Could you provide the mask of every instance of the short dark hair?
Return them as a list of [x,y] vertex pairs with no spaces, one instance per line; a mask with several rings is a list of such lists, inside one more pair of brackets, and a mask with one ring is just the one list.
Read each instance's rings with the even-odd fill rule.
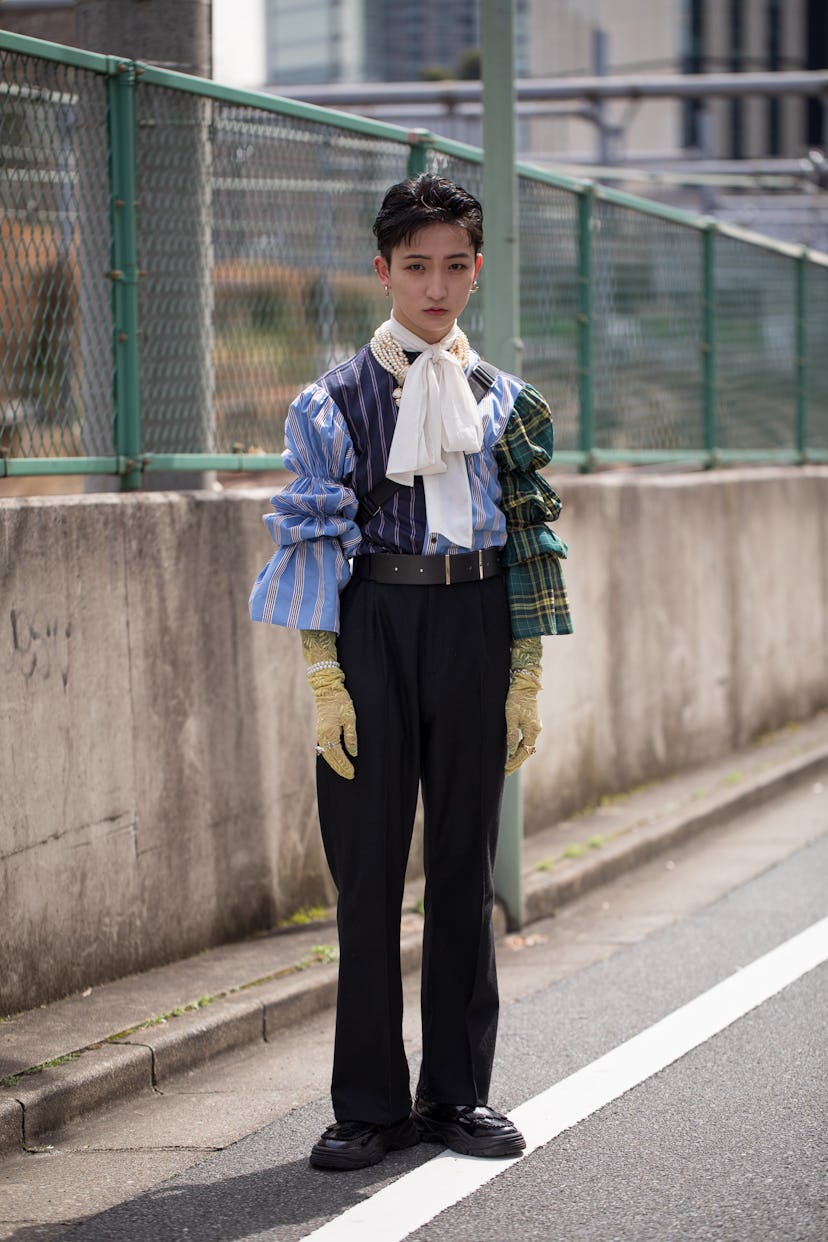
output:
[[396,183],[387,191],[373,226],[380,253],[389,263],[394,247],[407,242],[424,227],[437,223],[458,224],[467,231],[475,253],[481,251],[483,240],[483,214],[480,202],[466,190],[446,178],[426,173]]

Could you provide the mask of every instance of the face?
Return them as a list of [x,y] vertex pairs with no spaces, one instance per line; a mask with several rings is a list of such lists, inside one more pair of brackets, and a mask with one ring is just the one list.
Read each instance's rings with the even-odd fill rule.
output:
[[482,265],[482,254],[475,255],[467,230],[456,224],[439,223],[426,226],[406,242],[393,249],[389,265],[381,255],[373,261],[381,282],[390,290],[395,317],[404,327],[429,343],[436,343],[449,332],[466,304],[474,281]]

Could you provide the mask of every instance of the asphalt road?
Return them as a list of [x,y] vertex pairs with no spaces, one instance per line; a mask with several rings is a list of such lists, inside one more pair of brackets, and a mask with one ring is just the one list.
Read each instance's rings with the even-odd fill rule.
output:
[[[570,1242],[696,1242],[827,1241],[828,1233],[828,966],[819,965],[692,1051],[505,1170],[470,1196],[413,1231],[411,1239]],[[526,948],[521,967],[533,952],[532,981],[514,985],[504,971],[504,1004],[492,1103],[510,1110],[622,1044],[828,914],[828,835],[824,836],[709,904],[689,892],[720,857],[714,838],[694,845],[696,868],[670,875],[675,906],[693,909],[683,916],[637,914],[631,891],[647,898],[641,877],[627,881],[626,916],[634,931],[617,924],[610,954],[551,982],[545,931],[536,928],[537,949]],[[59,1235],[77,1242],[262,1239],[295,1242],[434,1157],[436,1148],[425,1146],[394,1154],[374,1169],[331,1175],[308,1168],[308,1146],[329,1120],[328,1100],[308,1095],[284,1116],[171,1179]],[[778,834],[792,816],[817,815],[828,834],[828,798],[810,799],[816,786],[761,814],[775,815]],[[592,907],[592,924],[613,905],[619,886],[610,886]],[[652,883],[675,863],[668,860],[651,869]],[[360,1242],[387,1242],[383,1234],[362,1233]],[[32,1238],[40,1235],[22,1231],[7,1237]],[[569,931],[578,940],[577,913]]]

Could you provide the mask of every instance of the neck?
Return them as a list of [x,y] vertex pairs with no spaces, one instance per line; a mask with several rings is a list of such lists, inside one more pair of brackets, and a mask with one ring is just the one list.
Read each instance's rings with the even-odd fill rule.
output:
[[442,341],[451,339],[457,330],[457,320],[452,321],[450,325],[442,330],[424,332],[416,331],[398,319],[392,308],[390,316],[390,321],[393,326],[406,332],[428,345],[436,345]]

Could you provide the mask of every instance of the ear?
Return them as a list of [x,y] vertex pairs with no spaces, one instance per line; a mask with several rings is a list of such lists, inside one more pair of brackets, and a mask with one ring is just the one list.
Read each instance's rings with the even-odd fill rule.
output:
[[480,272],[483,262],[483,254],[480,252],[478,252],[475,259],[475,269],[474,274],[475,280]]
[[389,266],[385,259],[382,255],[377,255],[373,261],[373,265],[378,276],[383,285],[388,288],[390,281],[390,275]]

